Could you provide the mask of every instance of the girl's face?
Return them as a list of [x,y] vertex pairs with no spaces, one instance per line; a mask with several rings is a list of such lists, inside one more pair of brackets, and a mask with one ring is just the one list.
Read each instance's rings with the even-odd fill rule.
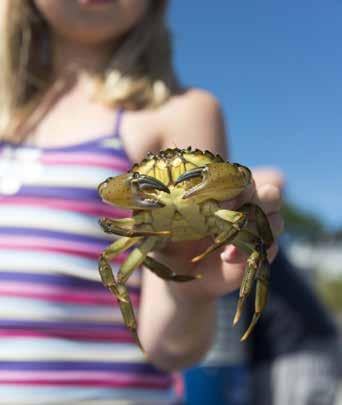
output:
[[84,44],[98,44],[111,40],[115,40],[135,26],[143,16],[147,9],[151,0],[33,0],[34,4],[43,16],[48,22],[51,27],[53,32],[67,39]]

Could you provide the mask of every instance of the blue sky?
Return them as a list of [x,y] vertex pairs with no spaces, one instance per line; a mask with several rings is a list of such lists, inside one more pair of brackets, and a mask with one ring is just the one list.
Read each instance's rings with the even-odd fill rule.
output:
[[208,89],[220,100],[229,126],[229,142],[232,159],[248,166],[273,165],[283,170],[287,179],[286,195],[289,199],[308,211],[321,214],[323,220],[331,227],[342,226],[342,22],[342,1],[290,0],[283,2],[267,0],[243,2],[239,1],[216,0],[211,3],[193,0],[173,0],[170,7],[169,20],[174,39],[176,69],[182,81],[187,85]]

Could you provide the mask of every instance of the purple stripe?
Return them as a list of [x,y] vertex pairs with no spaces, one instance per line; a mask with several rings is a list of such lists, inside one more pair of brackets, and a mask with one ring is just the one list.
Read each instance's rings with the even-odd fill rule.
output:
[[115,138],[119,138],[120,136],[121,123],[124,111],[125,110],[121,107],[117,109],[115,124],[114,131],[114,136]]
[[31,186],[27,186],[23,185],[20,189],[16,195],[18,196],[37,197],[43,198],[48,197],[55,197],[67,199],[78,200],[89,200],[101,202],[98,192],[96,188],[90,189],[92,188],[70,187],[53,187]]
[[80,322],[78,321],[67,322],[59,321],[35,321],[9,320],[0,320],[0,327],[4,327],[9,329],[24,328],[29,328],[30,330],[41,329],[52,329],[73,330],[78,329],[101,330],[112,331],[127,330],[123,324],[115,324],[114,321],[111,323]]
[[[107,146],[103,146],[99,144],[100,145],[84,145],[76,147],[76,146],[67,150],[64,151],[69,152],[67,151],[76,152],[84,152],[88,153],[90,152],[93,154],[97,154],[101,156],[111,157],[112,156],[117,157],[124,160],[128,162],[129,166],[131,165],[131,162],[127,155],[127,153],[122,149],[114,149]],[[54,150],[53,153],[59,152],[63,152],[63,150]]]
[[[60,232],[56,231],[52,231],[44,229],[30,228],[24,228],[0,227],[0,235],[23,236],[27,236],[32,237],[36,236],[41,237],[45,237],[51,239],[76,242],[92,243],[101,249],[103,249],[108,246],[111,242],[107,239],[103,239],[84,235],[78,234]],[[100,230],[100,224],[99,227]]]
[[[0,272],[0,281],[32,282],[48,284],[51,284],[55,286],[62,286],[80,288],[90,289],[93,291],[101,291],[105,288],[101,282],[93,281],[70,276],[64,275],[39,274],[35,273],[25,273],[9,271],[7,272]],[[128,291],[134,293],[139,293],[140,289],[141,288],[128,286]]]
[[[111,135],[105,135],[101,137],[97,138],[93,140],[87,141],[77,144],[73,145],[49,148],[39,148],[39,150],[42,150],[48,153],[51,152],[55,153],[58,152],[65,152],[86,151],[88,152],[90,150],[95,153],[97,148],[99,152],[102,149],[100,143],[105,140],[113,138],[113,134],[109,134]],[[112,154],[116,154],[115,152],[120,150],[111,149]],[[106,149],[108,148],[107,146]]]
[[7,361],[5,362],[0,362],[0,370],[5,370],[14,371],[18,370],[27,371],[66,371],[73,370],[102,371],[114,371],[133,372],[138,374],[145,373],[162,376],[168,376],[168,374],[157,369],[151,365],[146,363],[121,363],[119,362],[115,363],[93,362],[88,361],[82,362],[76,362],[72,361],[68,362],[60,361],[62,362],[54,361],[38,361],[34,362],[30,361],[25,362],[23,361]]
[[0,281],[8,281],[31,282],[37,282],[47,284],[52,284],[55,286],[64,286],[82,288],[100,290],[104,288],[103,283],[99,282],[77,278],[76,277],[45,274],[28,273],[12,272],[0,272]]
[[95,145],[113,137],[113,134],[106,134],[93,139],[75,144],[68,145],[64,146],[48,147],[38,147],[22,143],[18,144],[11,143],[6,141],[0,142],[0,146],[9,146],[12,150],[21,149],[31,149],[44,151],[49,152],[61,152],[66,151],[66,152],[78,150],[82,150],[91,148],[93,151],[94,145]]
[[102,155],[111,156],[117,156],[131,162],[126,153],[124,149],[125,148],[115,149],[107,146],[101,145],[102,142],[108,140],[115,137],[114,134],[109,134],[98,137],[95,139],[83,142],[73,145],[66,146],[45,148],[33,147],[28,145],[22,144],[17,145],[9,142],[4,141],[0,141],[0,147],[10,146],[12,150],[19,149],[36,149],[47,153],[66,152],[80,152],[84,151],[88,153],[90,151],[93,153],[98,153]]

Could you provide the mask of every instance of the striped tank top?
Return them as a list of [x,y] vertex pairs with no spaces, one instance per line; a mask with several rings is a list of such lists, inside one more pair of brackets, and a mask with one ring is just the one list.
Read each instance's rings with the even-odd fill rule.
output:
[[[98,217],[103,216],[119,218],[129,215],[127,211],[111,207],[101,202],[97,192],[97,185],[106,178],[127,171],[131,165],[118,135],[121,112],[117,114],[115,134],[106,135],[90,141],[66,147],[42,148],[0,142],[0,404],[12,405],[39,404],[121,404],[173,404],[176,398],[172,377],[147,363],[124,324],[116,300],[101,283],[97,268],[97,261],[101,252],[116,237],[104,233],[98,224]],[[129,290],[136,312],[139,306],[140,274],[136,271],[128,281]],[[122,254],[113,263],[114,272],[128,254]]]

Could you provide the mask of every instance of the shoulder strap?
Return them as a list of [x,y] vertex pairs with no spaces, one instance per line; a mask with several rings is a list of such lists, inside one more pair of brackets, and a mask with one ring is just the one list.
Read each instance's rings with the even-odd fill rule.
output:
[[115,121],[114,133],[114,137],[116,138],[120,138],[121,126],[122,118],[124,110],[122,107],[120,107],[117,109]]

